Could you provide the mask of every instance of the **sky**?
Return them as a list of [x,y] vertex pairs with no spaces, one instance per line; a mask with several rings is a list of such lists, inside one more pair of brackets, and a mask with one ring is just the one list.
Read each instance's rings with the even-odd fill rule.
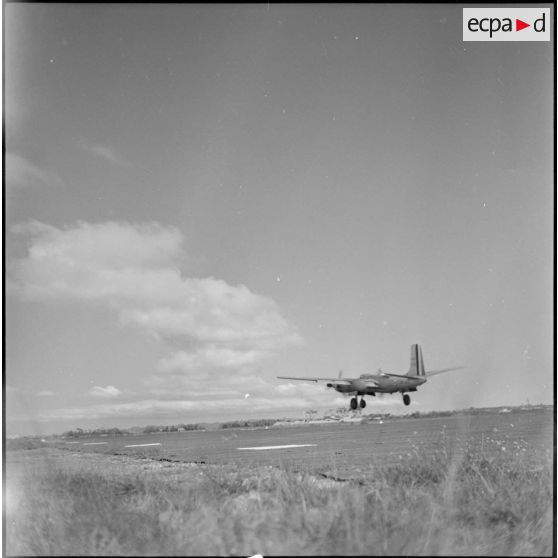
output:
[[320,384],[282,380],[275,376],[350,377],[379,370],[406,373],[411,343],[421,343],[426,369],[464,366],[462,370],[434,377],[404,407],[399,394],[368,398],[367,412],[408,412],[553,402],[554,294],[553,44],[546,42],[462,42],[462,6],[451,4],[68,4],[6,3],[4,15],[5,152],[4,219],[5,295],[5,417],[7,435],[49,434],[75,428],[120,427],[282,417],[348,407],[348,399]]

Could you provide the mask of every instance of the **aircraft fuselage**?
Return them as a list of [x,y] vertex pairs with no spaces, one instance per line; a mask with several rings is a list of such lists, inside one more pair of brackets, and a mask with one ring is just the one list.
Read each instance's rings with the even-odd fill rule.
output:
[[373,395],[376,393],[389,393],[415,391],[418,387],[426,382],[426,377],[408,377],[385,374],[362,374],[359,378],[350,380],[350,383],[344,382],[332,382],[327,384],[327,387],[333,388],[337,391],[343,393],[363,395]]

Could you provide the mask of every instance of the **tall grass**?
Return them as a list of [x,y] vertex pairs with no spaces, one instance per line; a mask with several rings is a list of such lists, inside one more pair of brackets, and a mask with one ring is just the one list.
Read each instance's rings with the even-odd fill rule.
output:
[[413,454],[392,465],[373,464],[365,471],[340,479],[334,468],[317,475],[292,467],[259,466],[249,469],[232,466],[184,465],[167,464],[166,474],[156,474],[145,459],[112,467],[77,465],[68,457],[52,461],[53,467],[32,470],[9,485],[5,535],[7,555],[239,555],[461,555],[551,556],[553,551],[552,466],[549,454],[515,451],[485,452],[483,448],[471,446],[456,454],[443,450],[426,456],[417,448]]

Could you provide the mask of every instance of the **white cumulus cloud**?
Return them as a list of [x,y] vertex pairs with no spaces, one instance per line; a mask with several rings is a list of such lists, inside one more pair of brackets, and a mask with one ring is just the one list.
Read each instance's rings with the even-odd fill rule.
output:
[[160,376],[223,369],[237,369],[261,363],[283,347],[302,342],[298,332],[282,315],[274,300],[253,292],[245,285],[233,285],[213,277],[189,277],[181,270],[187,261],[183,235],[177,228],[162,225],[156,222],[136,224],[126,222],[78,223],[70,227],[60,228],[36,221],[14,226],[11,232],[27,237],[29,244],[27,256],[8,264],[8,285],[22,296],[32,300],[54,301],[63,300],[101,304],[113,309],[121,323],[139,328],[165,340],[181,343],[189,350],[174,351],[158,363],[154,372]]
[[214,369],[217,368],[238,368],[258,363],[271,356],[271,354],[262,350],[238,349],[213,345],[209,345],[198,348],[196,351],[189,352],[183,351],[174,352],[170,356],[160,360],[157,366],[158,373],[173,373],[177,371],[202,370],[206,368]]
[[136,225],[122,222],[110,222],[95,224],[81,222],[71,228],[62,229],[35,221],[12,228],[15,233],[28,235],[31,239],[28,256],[10,266],[10,276],[15,287],[28,297],[34,299],[73,299],[103,303],[116,309],[122,321],[156,333],[163,337],[187,337],[205,342],[243,343],[254,340],[258,345],[274,348],[301,340],[294,329],[281,315],[275,302],[269,298],[253,293],[244,285],[233,286],[213,277],[201,278],[185,277],[178,268],[185,257],[182,245],[184,238],[179,230],[154,223]]

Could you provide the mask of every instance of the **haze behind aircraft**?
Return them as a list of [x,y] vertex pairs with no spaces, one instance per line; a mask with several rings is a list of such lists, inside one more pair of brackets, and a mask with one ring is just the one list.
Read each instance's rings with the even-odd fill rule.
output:
[[332,388],[341,393],[354,395],[350,402],[351,409],[355,410],[359,407],[358,396],[361,396],[360,403],[361,408],[366,407],[365,395],[374,396],[378,393],[394,393],[399,391],[402,395],[404,404],[409,406],[411,399],[407,392],[416,392],[418,387],[426,382],[428,377],[455,370],[461,369],[464,367],[456,367],[430,371],[425,371],[421,347],[417,344],[411,345],[410,366],[409,370],[405,375],[383,372],[379,370],[377,374],[363,374],[356,378],[341,378],[341,372],[338,378],[294,377],[277,376],[281,379],[298,380],[318,382],[325,381],[328,388]]

